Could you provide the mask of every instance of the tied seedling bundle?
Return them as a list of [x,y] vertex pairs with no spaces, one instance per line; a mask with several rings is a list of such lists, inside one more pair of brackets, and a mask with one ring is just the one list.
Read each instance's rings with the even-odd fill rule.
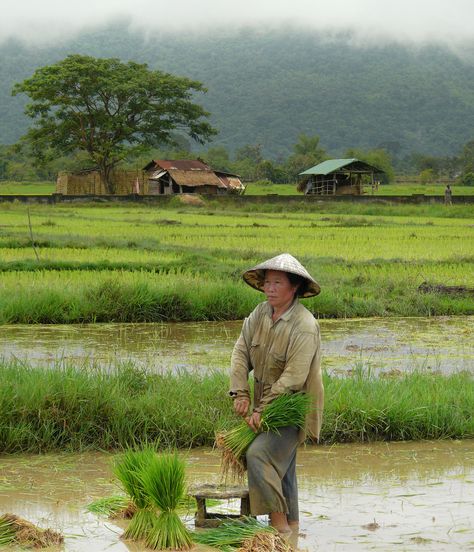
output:
[[50,529],[42,529],[27,521],[13,514],[6,513],[0,517],[0,546],[9,545],[17,545],[21,547],[36,548],[47,548],[56,545],[62,544],[64,539],[61,534]]
[[94,514],[104,516],[111,518],[116,518],[131,519],[135,513],[137,509],[133,501],[127,496],[115,495],[109,497],[98,499],[90,503],[86,508],[87,511]]
[[144,489],[156,507],[160,512],[146,538],[146,545],[151,548],[161,550],[165,549],[184,550],[191,548],[192,544],[191,534],[185,526],[176,511],[183,499],[185,491],[185,466],[183,461],[179,459],[177,454],[166,453],[158,456],[147,467],[142,476]]
[[305,393],[282,394],[264,408],[261,417],[261,424],[257,434],[252,430],[245,421],[229,431],[218,433],[216,437],[216,445],[221,451],[222,459],[221,463],[223,472],[226,476],[230,471],[233,476],[242,477],[245,471],[245,454],[248,448],[258,433],[272,431],[278,433],[278,429],[287,426],[295,426],[301,429],[304,425],[306,416],[311,411],[311,397]]
[[238,551],[247,552],[277,552],[291,550],[278,535],[276,530],[272,527],[262,523],[251,517],[247,517],[241,520],[225,522],[218,527],[194,533],[194,542],[216,548],[224,552],[234,552]]
[[143,475],[149,465],[153,463],[156,457],[155,451],[151,448],[146,448],[142,450],[127,450],[116,463],[114,467],[114,472],[116,476],[120,481],[125,491],[129,496],[136,508],[129,525],[123,536],[126,539],[138,540],[146,538],[156,519],[156,514],[154,511],[151,500],[143,484]]

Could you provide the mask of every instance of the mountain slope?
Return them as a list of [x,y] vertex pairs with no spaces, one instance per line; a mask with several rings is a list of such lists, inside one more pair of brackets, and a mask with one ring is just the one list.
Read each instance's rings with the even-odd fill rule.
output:
[[147,37],[118,25],[87,33],[54,47],[29,49],[24,45],[11,41],[0,46],[0,143],[14,143],[30,124],[21,112],[26,99],[9,96],[13,83],[24,79],[40,66],[58,61],[71,52],[146,62],[152,67],[200,80],[208,89],[208,94],[199,99],[212,114],[212,121],[221,131],[213,143],[233,150],[246,144],[261,143],[267,156],[287,155],[299,133],[320,134],[322,146],[335,155],[350,147],[367,148],[385,144],[401,153],[416,151],[439,155],[454,154],[466,142],[473,138],[474,116],[474,64],[441,47],[409,48],[394,44],[377,47],[354,48],[344,39],[328,41],[320,35],[295,30],[264,32],[249,30],[183,35],[161,34]]

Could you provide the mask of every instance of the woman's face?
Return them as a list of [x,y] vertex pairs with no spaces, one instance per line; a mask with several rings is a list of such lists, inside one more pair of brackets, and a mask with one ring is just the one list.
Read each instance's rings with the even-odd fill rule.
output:
[[292,285],[289,280],[286,272],[273,270],[266,270],[263,289],[269,303],[276,310],[288,305],[292,302],[298,286],[296,285]]

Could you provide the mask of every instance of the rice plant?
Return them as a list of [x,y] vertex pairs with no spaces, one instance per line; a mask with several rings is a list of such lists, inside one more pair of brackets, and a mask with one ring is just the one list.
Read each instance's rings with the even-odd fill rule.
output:
[[136,507],[129,497],[121,495],[117,495],[98,499],[87,505],[86,510],[91,513],[109,517],[118,517],[131,518],[136,511]]
[[0,546],[11,544],[15,541],[15,537],[16,533],[14,528],[14,524],[12,519],[6,515],[3,515],[0,519]]
[[229,521],[221,523],[218,527],[204,530],[193,533],[193,540],[197,543],[216,548],[224,552],[233,552],[243,544],[247,539],[251,539],[257,534],[262,532],[272,534],[278,533],[274,528],[251,517],[247,517],[241,520]]
[[138,540],[146,538],[156,518],[152,503],[148,494],[143,485],[143,474],[154,461],[156,453],[150,446],[139,450],[128,449],[119,459],[115,464],[114,469],[114,473],[120,481],[125,491],[130,497],[137,508],[123,536],[126,539]]
[[[259,433],[271,431],[276,432],[282,427],[289,426],[304,427],[305,419],[311,408],[311,397],[305,393],[282,394],[263,409]],[[222,459],[222,470],[225,475],[230,471],[233,476],[241,477],[245,470],[245,453],[257,435],[248,425],[245,421],[243,421],[233,429],[216,434],[216,445],[221,449]]]
[[186,550],[192,547],[191,534],[184,525],[176,511],[185,493],[185,466],[176,453],[165,453],[155,457],[153,462],[149,463],[142,474],[142,479],[144,488],[154,505],[160,512],[146,538],[146,545],[151,548],[161,550],[165,549]]
[[[2,275],[0,302],[0,323],[38,323],[127,322],[177,320],[216,320],[242,318],[263,298],[238,280],[243,268],[288,249],[299,258],[322,285],[323,294],[304,303],[320,317],[413,316],[474,313],[474,297],[469,293],[458,297],[433,293],[420,296],[418,286],[423,282],[474,287],[474,243],[472,239],[474,220],[471,205],[454,205],[448,210],[442,205],[392,205],[327,202],[314,209],[313,201],[303,201],[284,206],[286,213],[278,212],[282,205],[237,202],[227,198],[207,200],[207,210],[159,205],[148,207],[131,204],[125,206],[67,205],[56,206],[36,205],[31,209],[36,242],[41,252],[41,264],[34,258],[23,206],[1,205],[0,268]],[[277,251],[274,238],[277,232],[279,236]],[[171,220],[181,224],[161,224]],[[258,225],[251,219],[258,215]]]
[[45,548],[62,544],[64,539],[63,535],[51,529],[43,529],[38,527],[32,523],[14,514],[6,513],[0,517],[0,545],[17,545],[23,548]]

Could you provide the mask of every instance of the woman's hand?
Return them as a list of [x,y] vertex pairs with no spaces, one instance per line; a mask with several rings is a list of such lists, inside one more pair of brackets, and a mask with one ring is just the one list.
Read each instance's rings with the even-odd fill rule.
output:
[[243,417],[247,416],[249,408],[250,403],[249,399],[245,398],[238,398],[234,400],[234,409],[237,414]]
[[257,432],[261,424],[261,414],[258,412],[253,412],[251,416],[246,418],[245,419],[245,420],[251,429],[255,432]]

